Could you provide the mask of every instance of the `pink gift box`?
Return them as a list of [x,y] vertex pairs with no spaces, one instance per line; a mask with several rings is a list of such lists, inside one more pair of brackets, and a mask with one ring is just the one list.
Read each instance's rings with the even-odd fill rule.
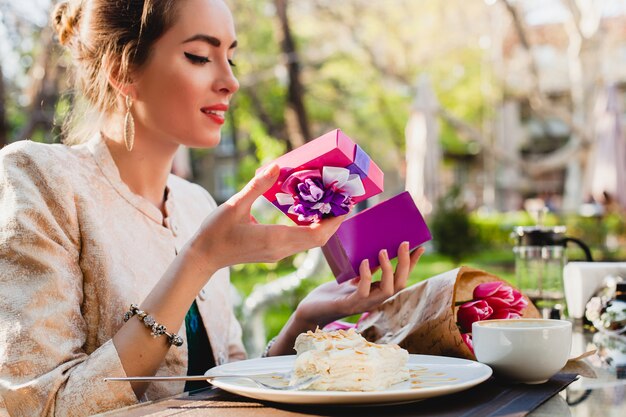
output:
[[402,242],[408,241],[411,251],[431,239],[431,234],[422,216],[408,192],[404,192],[365,210],[345,220],[336,232],[322,249],[338,283],[342,283],[358,276],[360,264],[364,259],[368,259],[370,268],[373,269],[380,265],[378,254],[383,249],[387,249],[390,260],[397,257],[398,248]]
[[[361,179],[365,191],[363,195],[352,197],[353,202],[357,203],[382,192],[384,175],[382,171],[371,159],[365,151],[339,129],[335,129],[281,156],[274,161],[280,168],[280,172],[278,180],[268,191],[263,194],[267,199],[296,223],[302,225],[311,223],[307,221],[299,221],[297,215],[288,213],[290,205],[280,205],[275,194],[284,192],[281,188],[285,180],[293,173],[299,171],[315,169],[321,170],[325,167],[339,167],[348,169],[351,174],[358,174]],[[257,170],[257,172],[265,169],[266,165]]]

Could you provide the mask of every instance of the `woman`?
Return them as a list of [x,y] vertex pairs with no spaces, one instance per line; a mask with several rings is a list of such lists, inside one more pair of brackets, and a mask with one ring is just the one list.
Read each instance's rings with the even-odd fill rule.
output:
[[[239,263],[272,261],[325,243],[340,225],[341,217],[304,227],[257,224],[250,214],[251,203],[273,184],[279,172],[275,165],[253,179],[244,189],[219,208],[204,190],[168,173],[178,146],[213,147],[219,143],[221,125],[238,83],[232,71],[236,39],[231,13],[222,0],[169,0],[153,1],[73,0],[58,5],[53,16],[60,42],[70,48],[76,65],[77,85],[94,117],[79,115],[87,129],[70,131],[78,146],[15,143],[0,151],[0,315],[0,394],[10,415],[88,415],[183,391],[183,383],[139,384],[103,382],[103,377],[198,373],[216,364],[244,358],[240,329],[230,306],[228,266]],[[270,356],[291,353],[296,335],[336,319],[373,308],[403,287],[421,252],[410,255],[406,242],[401,247],[396,272],[382,251],[382,281],[372,284],[367,262],[362,263],[360,279],[342,287],[330,282],[319,287],[303,300],[267,352]]]

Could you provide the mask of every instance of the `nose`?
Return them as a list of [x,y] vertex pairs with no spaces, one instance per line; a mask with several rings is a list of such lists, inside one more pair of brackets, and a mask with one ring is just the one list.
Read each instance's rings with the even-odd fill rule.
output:
[[230,95],[234,94],[239,88],[239,82],[235,76],[233,72],[232,68],[227,62],[218,80],[216,80],[215,86],[216,90],[223,94]]

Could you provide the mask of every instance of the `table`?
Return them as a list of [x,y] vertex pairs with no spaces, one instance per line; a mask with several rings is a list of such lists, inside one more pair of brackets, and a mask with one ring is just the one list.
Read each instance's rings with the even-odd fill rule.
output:
[[609,336],[598,333],[583,332],[580,323],[575,323],[573,335],[572,357],[592,349],[598,349],[598,354],[586,360],[594,369],[598,375],[597,379],[581,378],[574,382],[565,390],[558,395],[552,398],[534,412],[528,415],[535,417],[561,416],[584,417],[596,416],[617,417],[626,415],[626,335],[616,336]]
[[[513,394],[516,387],[504,388],[501,383],[491,380],[470,390],[451,395],[408,404],[359,407],[339,407],[301,406],[265,403],[231,394],[216,388],[208,389],[192,393],[184,393],[171,398],[133,406],[103,414],[105,416],[165,416],[174,415],[183,417],[202,416],[284,417],[307,416],[411,416],[415,417],[428,416],[454,417],[462,414],[459,410],[471,400],[480,405],[464,416],[505,416],[509,417],[525,415],[516,408]],[[586,332],[579,325],[574,328],[573,336],[572,357],[599,347],[599,354],[586,360],[599,376],[595,379],[580,377],[563,390],[527,415],[533,417],[589,417],[593,416],[614,417],[626,415],[626,336],[608,338]],[[491,398],[499,398],[501,404],[511,400],[506,409],[493,409],[496,401]],[[563,381],[569,383],[573,377],[563,375]],[[555,391],[562,387],[554,382]]]

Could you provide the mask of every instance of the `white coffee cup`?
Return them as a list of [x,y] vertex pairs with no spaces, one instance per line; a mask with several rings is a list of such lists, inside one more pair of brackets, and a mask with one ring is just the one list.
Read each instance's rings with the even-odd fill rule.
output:
[[543,383],[563,368],[569,358],[571,346],[572,332],[572,323],[565,320],[539,319],[507,319],[505,320],[489,320],[474,322],[472,326],[472,335],[474,351],[479,362],[489,365],[493,369],[496,376],[516,382],[531,384]]

